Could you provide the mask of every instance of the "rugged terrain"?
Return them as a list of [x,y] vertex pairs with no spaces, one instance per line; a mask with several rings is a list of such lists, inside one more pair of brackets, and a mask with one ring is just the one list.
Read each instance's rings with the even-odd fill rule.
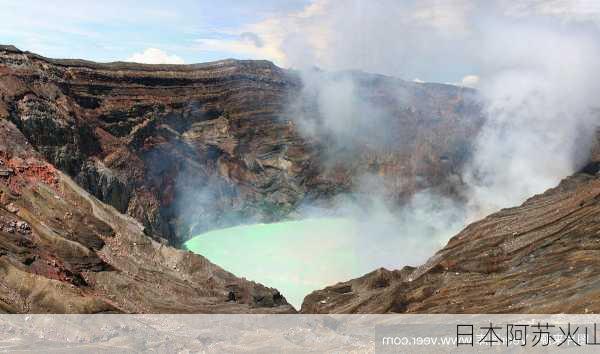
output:
[[[36,313],[43,312],[74,313],[125,312],[284,313],[295,312],[278,291],[238,278],[197,255],[170,247],[194,232],[250,220],[274,220],[290,216],[304,201],[323,200],[352,188],[356,174],[373,173],[384,177],[393,196],[401,199],[400,190],[416,190],[436,185],[452,194],[457,185],[456,169],[466,157],[468,135],[477,130],[480,118],[476,103],[470,99],[471,91],[444,85],[420,85],[368,74],[354,74],[373,102],[385,103],[394,113],[395,127],[404,138],[384,149],[368,146],[368,138],[345,152],[348,157],[331,161],[331,152],[340,157],[340,146],[328,146],[329,136],[308,138],[299,133],[294,115],[308,115],[318,123],[313,101],[300,99],[301,81],[295,73],[281,69],[266,61],[229,61],[183,66],[122,63],[100,64],[78,60],[53,60],[7,46],[0,46],[0,300],[0,312]],[[392,89],[404,92],[402,103],[385,93]],[[412,186],[400,188],[398,180],[406,180]]]
[[0,119],[0,313],[96,313],[113,312],[142,313],[288,313],[295,311],[276,290],[238,278],[199,256],[158,243],[144,233],[144,228],[140,223],[101,202],[78,186],[74,181],[47,162],[27,141],[12,122]]
[[314,292],[305,298],[301,311],[305,313],[599,313],[600,309],[600,181],[597,158],[593,158],[589,165],[581,172],[565,179],[557,187],[529,199],[520,206],[502,210],[470,225],[450,240],[447,245],[421,266],[390,271],[382,268],[358,278]]
[[[234,276],[200,256],[172,248],[193,233],[249,221],[269,221],[292,217],[304,203],[326,203],[334,196],[354,190],[359,178],[366,175],[379,176],[388,196],[399,203],[410,194],[426,188],[460,199],[460,168],[469,156],[470,143],[483,121],[471,90],[445,85],[413,83],[366,73],[349,73],[367,102],[386,111],[385,145],[371,143],[382,132],[369,127],[368,113],[351,146],[340,145],[327,130],[311,136],[300,128],[302,118],[321,123],[317,103],[303,95],[303,84],[296,72],[280,69],[269,62],[229,60],[185,66],[120,63],[101,64],[77,60],[49,59],[8,46],[0,46],[0,312],[34,312],[85,313],[118,312],[290,313],[295,311],[278,291]],[[560,185],[513,208],[503,210],[465,228],[423,266],[392,271],[383,269],[309,294],[300,310],[305,313],[396,313],[599,312],[600,184],[598,148],[583,171],[565,179]]]
[[303,98],[301,80],[295,72],[283,70],[266,61],[242,61],[230,60],[194,65],[147,65],[127,63],[100,64],[78,60],[53,60],[5,46],[0,48],[0,118],[12,121],[41,155],[100,200],[139,220],[150,233],[177,245],[189,236],[210,229],[251,221],[272,221],[291,216],[300,205],[351,190],[356,178],[368,174],[382,177],[389,196],[399,200],[414,191],[434,186],[447,194],[458,195],[459,171],[468,154],[470,141],[481,123],[478,105],[472,98],[472,90],[446,85],[413,83],[371,74],[351,73],[365,99],[377,107],[383,107],[390,118],[383,131],[390,138],[385,147],[373,146],[372,134],[380,133],[376,120],[370,124],[368,111],[362,119],[364,124],[352,147],[334,144],[327,134],[309,137],[301,133],[297,123],[300,116],[319,122],[319,109],[310,98]]

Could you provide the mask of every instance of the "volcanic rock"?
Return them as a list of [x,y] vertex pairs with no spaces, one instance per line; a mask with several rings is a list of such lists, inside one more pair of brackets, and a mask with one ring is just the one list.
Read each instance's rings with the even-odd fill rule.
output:
[[[391,118],[385,125],[367,124],[357,136],[351,149],[332,145],[331,135],[307,136],[298,127],[298,116],[303,114],[318,122],[316,103],[309,100],[299,105],[306,108],[299,112],[290,109],[301,95],[303,85],[297,73],[281,69],[269,62],[228,60],[195,65],[149,65],[129,63],[100,64],[86,61],[49,59],[8,46],[0,46],[0,117],[12,121],[34,147],[53,166],[63,172],[98,199],[137,219],[151,236],[177,244],[193,235],[210,229],[234,225],[244,221],[275,221],[286,217],[299,206],[353,190],[357,177],[369,174],[381,177],[391,198],[400,201],[416,191],[433,187],[442,193],[455,196],[460,185],[459,172],[470,151],[470,143],[482,122],[479,106],[473,98],[474,90],[439,84],[418,84],[384,76],[361,73],[348,73],[357,83],[360,93],[375,107],[384,107]],[[383,131],[393,139],[385,147],[377,146],[371,134]]]
[[[46,162],[43,155],[34,150],[14,124],[6,119],[0,119],[0,153],[8,165],[17,166],[9,179],[0,179],[0,192],[2,199],[0,206],[0,313],[283,313],[296,312],[278,291],[234,276],[200,256],[158,243],[145,233],[144,227],[136,220],[103,203],[80,187],[69,177]],[[236,287],[236,302],[229,302],[228,288]]]
[[[356,178],[368,174],[382,177],[387,194],[400,201],[417,191],[429,188],[456,198],[460,197],[460,169],[469,156],[471,142],[483,121],[473,90],[446,85],[409,83],[398,79],[363,73],[349,73],[364,99],[387,111],[386,134],[393,139],[381,147],[371,135],[379,131],[364,125],[364,136],[356,135],[352,147],[336,145],[328,132],[309,137],[299,127],[297,114],[319,123],[318,107],[309,99],[300,103],[301,111],[290,110],[304,88],[298,74],[264,61],[227,60],[195,65],[150,65],[49,59],[8,46],[0,46],[0,313],[99,313],[103,312],[150,313],[283,313],[295,311],[278,291],[234,276],[201,256],[170,247],[195,233],[248,220],[267,221],[284,218],[305,202],[324,201],[354,189]],[[489,313],[512,312],[545,313],[588,313],[600,311],[600,227],[600,177],[598,173],[600,148],[597,144],[589,164],[581,172],[565,179],[559,186],[529,199],[521,206],[500,211],[464,229],[422,266],[391,271],[382,269],[307,295],[302,307],[303,313]]]

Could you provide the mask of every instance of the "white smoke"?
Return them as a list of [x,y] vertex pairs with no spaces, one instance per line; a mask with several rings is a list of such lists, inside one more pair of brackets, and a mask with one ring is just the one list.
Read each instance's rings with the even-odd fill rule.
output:
[[[443,71],[452,73],[457,68],[464,71],[459,86],[477,86],[487,122],[478,136],[474,138],[475,148],[472,161],[462,174],[468,186],[467,195],[471,221],[504,207],[520,204],[528,197],[554,186],[563,178],[578,170],[587,159],[597,123],[596,94],[600,85],[600,54],[597,23],[600,18],[598,8],[565,1],[556,7],[530,2],[519,7],[507,2],[490,2],[485,5],[472,1],[445,3],[430,1],[401,3],[382,1],[372,5],[360,0],[341,3],[322,0],[313,2],[309,12],[283,23],[290,33],[287,45],[281,47],[288,64],[301,68],[317,64],[331,70],[360,69],[400,76],[407,72],[413,77],[430,77]],[[315,79],[315,75],[304,69],[304,81],[312,92],[319,92],[318,100],[324,128],[338,138],[353,137],[352,132],[362,131],[365,117],[384,131],[391,122],[382,107],[370,105],[357,92],[357,84],[351,80]],[[298,44],[294,39],[304,26],[310,26],[307,36]],[[304,131],[311,138],[318,127],[306,122]],[[586,16],[571,16],[583,12]]]
[[482,58],[485,65],[480,91],[485,108],[486,122],[476,142],[473,161],[465,173],[466,180],[470,187],[469,204],[472,214],[470,219],[476,219],[500,208],[517,205],[529,197],[554,186],[563,178],[578,170],[587,159],[599,116],[592,111],[597,101],[596,94],[600,86],[600,50],[597,40],[580,31],[566,32],[543,26],[524,25],[507,27],[495,24],[487,26],[483,36]]
[[[399,269],[407,265],[417,266],[433,254],[435,250],[442,248],[449,238],[459,231],[464,226],[465,214],[465,205],[452,199],[424,189],[412,196],[408,202],[400,206],[390,200],[381,176],[367,174],[355,177],[356,182],[352,192],[336,196],[332,202],[325,206],[306,205],[300,209],[301,219],[307,219],[325,217],[340,217],[351,221],[356,230],[345,235],[323,235],[330,242],[339,242],[356,255],[352,266],[360,269],[363,274],[377,268]],[[295,255],[300,258],[309,257],[314,250],[310,247],[302,250],[297,248]],[[323,275],[316,274],[315,282]],[[349,279],[336,279],[340,281]]]
[[[295,33],[283,48],[288,63],[299,68],[309,67],[305,60],[315,60],[329,70],[361,69],[401,76],[408,71],[412,77],[427,77],[440,71],[438,64],[451,73],[454,66],[465,71],[460,86],[477,86],[486,121],[478,136],[473,137],[474,149],[472,159],[463,172],[467,202],[462,206],[431,193],[417,194],[405,209],[375,208],[368,213],[371,227],[376,223],[385,225],[391,214],[395,231],[369,232],[367,239],[381,237],[378,241],[382,265],[386,261],[381,250],[392,249],[399,244],[412,245],[430,239],[448,239],[457,229],[457,219],[462,226],[504,207],[519,205],[527,198],[554,186],[563,178],[577,171],[588,158],[598,119],[594,111],[600,80],[600,53],[596,27],[537,18],[502,15],[492,19],[489,15],[495,8],[505,12],[507,4],[501,2],[482,8],[474,2],[464,1],[450,5],[426,1],[417,6],[383,1],[372,5],[359,1],[341,4],[327,1],[318,1],[319,7],[315,15],[298,18],[293,25],[298,26],[298,21],[311,24],[310,34],[294,47]],[[305,135],[313,139],[324,129],[338,141],[357,142],[355,132],[365,132],[364,119],[384,132],[393,122],[383,107],[373,105],[358,92],[359,85],[352,79],[341,79],[318,72],[318,76],[305,68],[303,78],[307,89],[317,100],[322,121],[318,127],[312,121],[299,121]],[[420,245],[428,249],[424,254],[431,255],[436,248],[426,241]],[[437,56],[448,61],[439,63],[431,58]],[[444,13],[440,8],[453,10]]]
[[[600,52],[597,26],[573,20],[562,21],[554,11],[549,19],[534,6],[526,7],[531,13],[525,15],[507,2],[441,1],[347,1],[341,2],[318,0],[301,13],[259,24],[247,30],[287,65],[300,69],[304,87],[300,101],[316,102],[316,112],[298,112],[298,101],[292,108],[301,131],[308,140],[321,139],[326,135],[333,151],[358,146],[360,150],[370,142],[385,150],[394,121],[386,107],[366,99],[356,75],[335,74],[343,70],[362,70],[418,80],[406,84],[423,86],[422,81],[460,82],[460,86],[476,86],[486,122],[477,136],[473,136],[474,149],[471,161],[462,172],[466,201],[461,203],[426,190],[416,194],[401,209],[389,203],[388,192],[376,178],[356,176],[354,192],[342,196],[326,210],[309,205],[302,215],[309,217],[334,212],[358,221],[361,231],[353,242],[361,260],[371,269],[382,266],[393,268],[422,263],[466,224],[501,208],[520,204],[527,198],[554,186],[563,178],[578,170],[588,157],[598,119],[594,113],[600,81]],[[330,73],[309,69],[314,66],[321,67]],[[407,91],[400,90],[397,95],[405,95]]]
[[[332,152],[341,149],[354,149],[359,146],[374,148],[381,148],[389,145],[398,139],[392,134],[398,123],[390,112],[397,106],[387,107],[375,104],[370,98],[374,94],[358,82],[358,78],[363,73],[353,72],[344,72],[330,73],[312,69],[307,69],[300,72],[303,84],[303,88],[300,97],[296,97],[293,102],[290,113],[303,135],[311,139],[326,140]],[[335,156],[328,156],[335,159]]]
[[343,206],[347,209],[351,208],[354,212],[345,214],[354,220],[359,229],[354,240],[356,251],[359,256],[358,260],[367,272],[380,267],[391,269],[399,269],[407,265],[418,266],[437,250],[443,247],[449,238],[462,229],[465,218],[464,206],[458,202],[427,190],[416,193],[407,203],[399,207],[387,202],[383,191],[362,185],[367,201]]

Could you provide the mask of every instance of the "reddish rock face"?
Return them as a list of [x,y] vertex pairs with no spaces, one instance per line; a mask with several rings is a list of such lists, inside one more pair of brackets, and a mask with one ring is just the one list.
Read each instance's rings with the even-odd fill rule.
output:
[[[35,148],[53,165],[66,173],[94,196],[142,222],[148,233],[177,244],[190,234],[247,221],[273,221],[287,216],[303,203],[326,202],[331,196],[355,190],[356,177],[368,174],[381,177],[388,196],[397,201],[420,189],[432,187],[443,193],[456,196],[460,183],[460,168],[468,156],[471,138],[482,124],[478,106],[472,99],[473,91],[446,85],[418,84],[371,74],[348,73],[356,83],[360,96],[386,113],[385,126],[376,120],[371,125],[367,117],[350,147],[332,143],[335,139],[325,130],[309,137],[300,130],[301,117],[319,122],[319,105],[302,95],[303,85],[296,73],[283,70],[266,61],[225,61],[185,66],[118,63],[104,64],[73,60],[52,60],[2,46],[0,53],[0,116],[13,122]],[[374,144],[373,136],[386,135],[385,144]],[[301,112],[291,108],[301,106]]]
[[10,173],[0,176],[0,313],[96,313],[115,312],[138,313],[291,313],[295,311],[278,291],[234,276],[200,256],[166,246],[155,241],[145,234],[143,226],[135,220],[102,203],[82,189],[70,178],[47,163],[42,155],[35,151],[12,122],[0,118],[0,167],[10,166]]

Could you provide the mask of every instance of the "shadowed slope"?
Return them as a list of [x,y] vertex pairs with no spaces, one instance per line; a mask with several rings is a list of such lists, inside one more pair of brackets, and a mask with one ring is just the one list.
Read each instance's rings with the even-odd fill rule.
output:
[[[0,120],[0,312],[17,313],[88,313],[111,312],[144,313],[288,313],[295,311],[276,290],[236,277],[198,255],[169,247],[152,240],[139,222],[100,202],[47,162],[35,151],[13,124],[5,120]],[[235,301],[231,301],[231,294],[235,294]]]

